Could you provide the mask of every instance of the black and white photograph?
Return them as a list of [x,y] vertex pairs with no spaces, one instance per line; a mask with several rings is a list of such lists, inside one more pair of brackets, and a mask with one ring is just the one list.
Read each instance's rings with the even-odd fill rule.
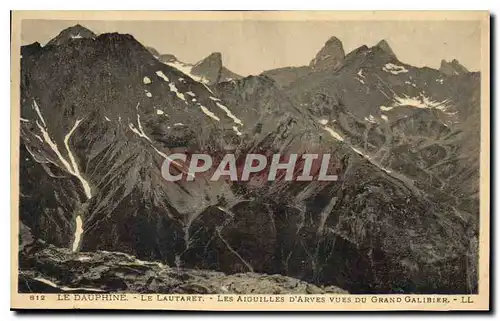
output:
[[12,116],[17,143],[13,148],[18,173],[12,197],[17,203],[13,255],[17,263],[16,292],[43,306],[45,296],[54,298],[51,304],[71,298],[71,305],[119,302],[125,306],[153,300],[158,304],[221,304],[272,304],[302,302],[330,305],[363,303],[356,298],[361,294],[367,304],[463,304],[463,309],[487,291],[488,265],[488,249],[489,230],[481,228],[489,218],[489,177],[484,167],[489,161],[489,110],[488,12],[482,11],[428,18],[376,18],[306,13],[257,13],[227,12],[222,16],[164,13],[164,17],[118,19],[105,13],[85,18],[37,15],[17,18],[19,41],[12,50],[17,68]]

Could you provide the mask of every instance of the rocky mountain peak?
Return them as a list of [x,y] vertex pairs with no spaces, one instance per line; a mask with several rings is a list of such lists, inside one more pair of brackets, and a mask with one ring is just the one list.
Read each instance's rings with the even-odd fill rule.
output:
[[222,56],[220,52],[214,52],[209,55],[195,64],[194,68],[204,68],[208,67],[221,68],[222,66]]
[[461,64],[460,64],[458,60],[454,59],[453,59],[451,63],[451,64],[455,69],[456,70],[460,73],[468,73],[469,71],[468,69]]
[[338,46],[342,47],[342,42],[336,36],[332,36],[332,37],[328,39],[328,40],[325,44],[325,46]]
[[342,43],[338,38],[333,36],[327,41],[323,47],[318,53],[314,59],[310,62],[309,66],[316,70],[332,69],[337,70],[342,64],[345,58],[345,54]]
[[461,65],[457,59],[453,59],[451,62],[447,62],[444,58],[441,62],[441,67],[440,65],[439,71],[444,74],[450,76],[454,75],[465,74],[469,72],[468,69]]
[[202,75],[208,80],[209,84],[214,84],[218,83],[221,75],[222,69],[222,55],[218,52],[214,52],[194,65],[191,72],[196,75]]
[[395,57],[396,56],[389,44],[385,39],[383,39],[377,43],[376,47],[379,48],[388,54]]
[[79,24],[67,28],[63,30],[54,38],[47,43],[47,45],[60,45],[76,39],[92,39],[97,36],[95,33]]
[[201,61],[201,63],[209,61],[222,62],[222,54],[219,52],[212,52],[212,53]]

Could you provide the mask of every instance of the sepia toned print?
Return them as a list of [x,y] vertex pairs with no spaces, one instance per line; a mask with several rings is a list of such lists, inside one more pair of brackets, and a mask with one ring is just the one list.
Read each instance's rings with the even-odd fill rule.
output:
[[15,12],[13,21],[12,74],[13,83],[12,306],[18,308],[180,309],[197,310],[488,310],[489,264],[489,18],[486,12],[411,12],[293,12],[127,12]]

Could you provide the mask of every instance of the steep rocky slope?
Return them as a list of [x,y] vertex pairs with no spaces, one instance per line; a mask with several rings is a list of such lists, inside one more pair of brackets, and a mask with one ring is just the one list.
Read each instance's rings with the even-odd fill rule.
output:
[[[476,72],[450,76],[429,68],[417,68],[401,63],[384,40],[372,48],[363,46],[345,56],[340,41],[333,37],[306,70],[291,77],[274,72],[221,82],[220,56],[214,55],[195,67],[182,65],[172,56],[164,63],[130,35],[105,34],[95,37],[73,39],[42,47],[38,44],[22,47],[21,74],[20,219],[33,238],[53,245],[21,255],[28,262],[23,275],[31,281],[39,274],[60,286],[74,287],[82,284],[66,284],[41,268],[61,255],[65,262],[60,271],[71,271],[76,279],[82,272],[66,268],[82,252],[92,252],[90,261],[108,266],[110,273],[88,285],[112,291],[114,285],[98,285],[117,276],[116,256],[131,255],[142,261],[156,261],[176,269],[211,270],[227,274],[204,272],[224,279],[235,273],[244,273],[251,284],[256,273],[284,275],[320,286],[336,286],[354,293],[468,293],[476,291],[478,196],[479,76]],[[161,175],[161,163],[173,152],[222,154],[232,152],[241,160],[248,153],[313,153],[333,155],[328,173],[339,175],[339,182],[310,182],[264,181],[258,174],[247,182],[211,181],[202,175],[194,181],[166,182]],[[212,75],[219,80],[208,83],[193,73],[211,74],[214,65],[218,71]],[[185,164],[175,164],[176,171],[185,172]],[[102,255],[102,251],[127,253]],[[331,50],[337,54],[326,58]]]

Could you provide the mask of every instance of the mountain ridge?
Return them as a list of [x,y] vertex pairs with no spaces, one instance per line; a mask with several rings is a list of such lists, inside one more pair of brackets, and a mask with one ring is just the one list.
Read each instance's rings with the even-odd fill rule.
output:
[[[419,68],[400,62],[384,43],[369,48],[364,45],[350,53],[335,56],[314,69],[308,66],[221,81],[222,57],[216,53],[198,65],[201,74],[216,71],[208,84],[192,65],[182,64],[172,55],[166,63],[130,35],[111,33],[43,47],[35,44],[22,47],[21,70],[20,220],[36,238],[57,247],[86,252],[114,251],[179,268],[214,270],[228,274],[243,273],[280,274],[322,286],[334,285],[353,293],[469,293],[477,291],[476,264],[478,221],[478,160],[479,74],[468,73],[459,77],[446,77],[435,69]],[[315,153],[332,155],[340,182],[210,182],[203,177],[193,182],[166,182],[161,175],[162,162],[172,153],[233,153],[240,155],[257,151],[290,154]],[[333,37],[326,48],[340,53],[339,40]],[[78,217],[82,222],[78,233]]]

